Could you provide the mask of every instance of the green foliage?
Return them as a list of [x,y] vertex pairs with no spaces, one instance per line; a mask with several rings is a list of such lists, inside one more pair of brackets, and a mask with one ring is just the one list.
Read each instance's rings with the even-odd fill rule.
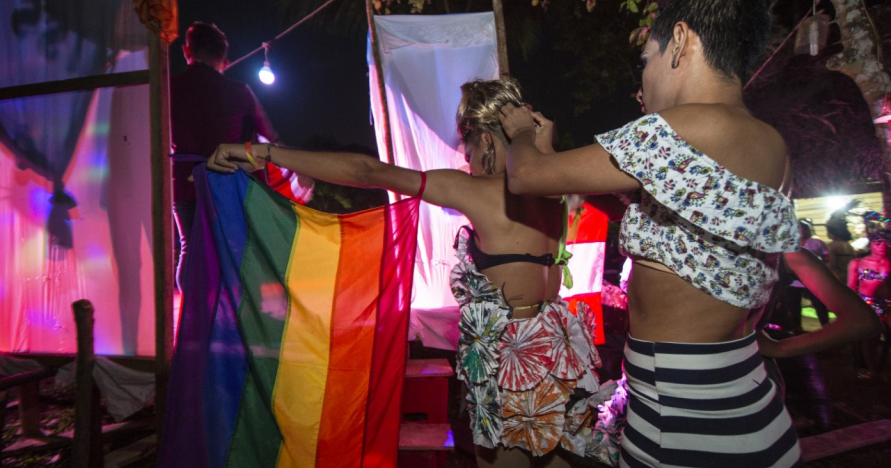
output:
[[[629,12],[641,15],[638,27],[632,31],[629,37],[629,43],[633,43],[639,46],[643,46],[647,41],[654,19],[658,15],[659,5],[655,0],[646,0],[646,4],[643,0],[620,0],[620,10],[627,9]],[[643,7],[639,6],[644,3]]]

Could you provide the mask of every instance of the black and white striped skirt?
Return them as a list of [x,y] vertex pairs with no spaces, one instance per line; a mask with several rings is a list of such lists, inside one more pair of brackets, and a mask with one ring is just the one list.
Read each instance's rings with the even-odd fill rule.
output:
[[628,379],[629,397],[627,420],[621,443],[621,467],[698,467],[709,468],[742,467],[746,468],[802,466],[797,436],[781,398],[766,371],[753,334],[742,339],[729,342],[701,344],[671,343],[655,343],[629,338],[625,350],[625,371]]

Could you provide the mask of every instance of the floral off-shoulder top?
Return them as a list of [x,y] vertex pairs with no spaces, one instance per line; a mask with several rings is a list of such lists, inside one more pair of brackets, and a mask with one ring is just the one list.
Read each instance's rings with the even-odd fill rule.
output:
[[642,187],[639,200],[632,201],[622,220],[619,245],[625,254],[660,263],[697,288],[727,303],[744,308],[756,308],[764,305],[777,278],[776,267],[779,254],[798,250],[801,238],[791,201],[775,189],[735,175],[679,137],[659,114],[650,114],[619,128],[594,137],[617,162],[620,169],[639,180]]

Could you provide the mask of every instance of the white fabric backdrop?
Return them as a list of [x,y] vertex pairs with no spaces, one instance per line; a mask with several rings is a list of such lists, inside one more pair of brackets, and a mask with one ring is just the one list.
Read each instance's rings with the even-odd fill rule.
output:
[[[375,17],[387,98],[396,165],[423,171],[442,168],[461,169],[466,167],[455,118],[461,96],[460,85],[474,79],[494,79],[498,77],[497,53],[494,16],[490,13],[425,16],[420,15]],[[412,303],[412,309],[435,309],[456,305],[449,288],[448,275],[456,261],[452,245],[459,226],[469,223],[464,216],[454,211],[422,203]],[[377,79],[369,42],[370,85],[372,107],[381,159],[386,161],[386,145],[384,141]]]
[[[446,168],[466,170],[460,138],[456,128],[455,116],[461,96],[460,85],[474,79],[494,79],[498,77],[497,50],[493,13],[477,13],[430,16],[378,16],[374,18],[378,36],[396,165],[419,170]],[[469,223],[464,216],[454,211],[422,203],[409,339],[420,338],[426,346],[455,350],[457,344],[459,312],[449,287],[449,272],[456,262],[453,247],[454,236],[461,225]],[[571,265],[575,281],[573,290],[561,289],[562,297],[600,292],[602,279],[604,242],[569,245],[574,255]],[[368,57],[371,100],[380,158],[386,161],[386,153],[377,78],[369,40]]]

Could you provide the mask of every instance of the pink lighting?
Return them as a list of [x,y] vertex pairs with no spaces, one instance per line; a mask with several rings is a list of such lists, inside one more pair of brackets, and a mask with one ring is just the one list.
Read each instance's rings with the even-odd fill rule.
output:
[[891,97],[887,93],[882,99],[878,101],[877,106],[877,113],[878,117],[874,121],[875,124],[888,124],[891,120]]

